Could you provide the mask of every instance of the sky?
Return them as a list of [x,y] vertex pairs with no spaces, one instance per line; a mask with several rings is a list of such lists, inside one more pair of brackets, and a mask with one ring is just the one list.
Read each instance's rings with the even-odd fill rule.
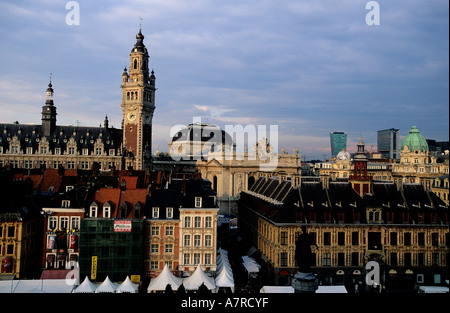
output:
[[187,125],[199,120],[220,126],[264,126],[269,133],[270,125],[278,125],[278,134],[268,139],[278,142],[276,146],[289,152],[297,148],[305,160],[329,158],[331,153],[329,132],[340,131],[347,133],[347,147],[350,152],[356,151],[356,144],[362,137],[368,151],[377,151],[377,130],[399,128],[401,138],[405,137],[412,126],[417,126],[424,138],[449,141],[449,0],[385,0],[375,1],[353,0],[95,0],[63,1],[57,0],[0,1],[0,123],[41,124],[41,109],[45,102],[45,93],[51,74],[58,125],[101,126],[107,114],[110,125],[120,129],[122,120],[120,84],[124,67],[129,68],[129,56],[140,27],[150,56],[150,65],[155,71],[157,89],[153,122],[153,151],[168,151],[171,129],[176,125]]

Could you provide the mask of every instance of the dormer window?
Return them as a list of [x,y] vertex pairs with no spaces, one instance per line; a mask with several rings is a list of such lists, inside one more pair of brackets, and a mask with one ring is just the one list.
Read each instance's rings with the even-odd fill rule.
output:
[[121,206],[120,207],[120,217],[123,218],[127,218],[128,214],[128,207],[126,203],[127,202],[123,202]]
[[166,210],[166,218],[170,219],[173,218],[173,208],[171,207],[167,207]]
[[159,218],[159,207],[153,207],[152,210],[152,218]]
[[62,200],[61,207],[64,208],[70,208],[70,200]]
[[134,218],[140,218],[141,210],[141,204],[138,202],[137,202],[134,207]]
[[202,206],[202,198],[200,197],[195,197],[195,207],[197,208],[201,208]]
[[98,207],[97,202],[96,204],[95,202],[91,204],[89,213],[89,217],[94,218],[96,218],[98,213]]
[[108,218],[112,217],[111,216],[111,206],[109,202],[106,202],[103,207],[103,217]]

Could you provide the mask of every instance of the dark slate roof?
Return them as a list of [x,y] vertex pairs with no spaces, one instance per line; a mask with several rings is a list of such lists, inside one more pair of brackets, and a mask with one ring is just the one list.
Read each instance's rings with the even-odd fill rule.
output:
[[[56,126],[52,134],[47,139],[51,151],[58,147],[65,151],[68,141],[72,137],[76,140],[78,152],[87,147],[91,153],[93,151],[96,140],[99,138],[103,141],[105,151],[109,151],[109,149],[118,149],[122,143],[123,137],[122,129],[99,127],[62,126]],[[4,151],[9,148],[10,143],[13,137],[17,136],[23,151],[28,147],[33,147],[33,152],[38,149],[39,143],[43,139],[42,125],[18,124],[0,124],[0,145],[3,146]]]

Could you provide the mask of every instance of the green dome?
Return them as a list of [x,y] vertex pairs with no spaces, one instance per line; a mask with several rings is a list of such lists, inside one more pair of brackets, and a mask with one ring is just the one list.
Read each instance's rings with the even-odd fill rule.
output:
[[404,139],[402,143],[401,148],[403,151],[404,147],[404,146],[408,146],[409,150],[412,151],[419,150],[422,152],[428,151],[429,149],[426,139],[422,136],[416,126],[412,126],[410,131],[409,132],[409,133]]

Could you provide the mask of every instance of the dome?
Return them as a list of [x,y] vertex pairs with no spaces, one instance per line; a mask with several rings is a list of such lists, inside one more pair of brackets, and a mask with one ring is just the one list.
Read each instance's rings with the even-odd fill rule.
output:
[[336,159],[340,161],[346,160],[350,160],[351,157],[349,152],[346,151],[346,149],[343,149],[337,154]]
[[180,140],[181,141],[199,141],[203,143],[208,142],[213,142],[219,144],[228,144],[232,143],[232,139],[230,135],[215,125],[209,124],[203,124],[198,123],[194,124],[191,124],[184,128],[180,129],[172,138],[172,142]]
[[409,132],[409,133],[404,139],[401,146],[402,151],[406,145],[410,151],[420,150],[421,152],[425,152],[429,150],[429,148],[426,140],[420,133],[416,126],[412,126],[410,131]]

